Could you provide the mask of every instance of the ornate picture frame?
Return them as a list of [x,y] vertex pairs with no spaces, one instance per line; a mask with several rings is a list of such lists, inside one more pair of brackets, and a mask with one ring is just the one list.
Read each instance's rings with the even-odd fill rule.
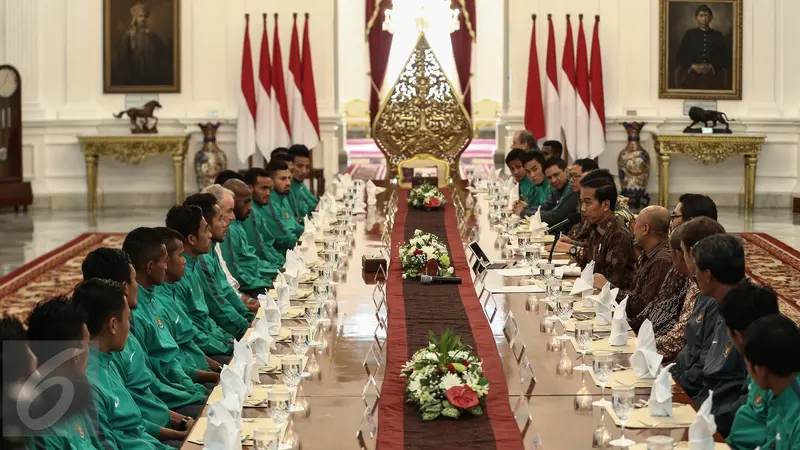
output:
[[104,93],[179,93],[181,86],[180,41],[180,0],[103,0],[103,17],[104,54],[103,65]]
[[659,55],[659,98],[695,99],[704,100],[742,100],[742,0],[660,0],[659,31],[660,46]]

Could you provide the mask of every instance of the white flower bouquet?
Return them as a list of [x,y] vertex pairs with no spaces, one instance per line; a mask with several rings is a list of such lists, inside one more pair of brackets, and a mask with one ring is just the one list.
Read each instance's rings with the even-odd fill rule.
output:
[[489,391],[489,380],[483,376],[482,361],[472,353],[472,348],[461,343],[460,337],[448,328],[442,334],[440,339],[431,331],[429,346],[415,352],[411,360],[406,363],[401,372],[401,376],[407,378],[406,387],[407,402],[417,404],[423,420],[432,420],[441,416],[458,419],[464,412],[478,417],[484,413],[485,399]]
[[403,278],[417,278],[422,275],[439,276],[452,276],[454,272],[448,252],[447,248],[438,236],[417,229],[409,242],[401,246],[399,252]]
[[438,208],[446,203],[446,199],[443,193],[435,186],[426,182],[415,188],[410,191],[408,201],[409,205],[416,208],[430,210]]

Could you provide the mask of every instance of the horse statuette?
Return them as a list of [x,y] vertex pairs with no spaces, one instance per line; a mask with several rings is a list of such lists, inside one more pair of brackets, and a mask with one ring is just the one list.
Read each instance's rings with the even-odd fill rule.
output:
[[[157,127],[158,119],[153,114],[155,109],[162,107],[158,101],[152,100],[139,108],[131,108],[124,110],[117,114],[111,114],[116,118],[122,118],[126,113],[130,119],[131,129],[132,134],[154,134],[158,133]],[[153,124],[149,125],[151,119],[155,120]]]

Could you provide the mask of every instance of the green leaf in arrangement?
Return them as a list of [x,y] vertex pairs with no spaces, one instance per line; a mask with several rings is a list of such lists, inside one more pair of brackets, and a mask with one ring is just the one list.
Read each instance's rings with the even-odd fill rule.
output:
[[459,409],[454,407],[447,407],[449,408],[444,408],[441,413],[444,416],[456,419],[460,416],[461,413]]
[[468,409],[467,411],[471,413],[473,415],[478,416],[483,415],[484,412],[482,407],[479,405]]
[[439,417],[442,413],[437,411],[435,412],[423,412],[422,414],[422,418],[424,421],[428,421],[433,420]]
[[422,412],[441,412],[444,408],[444,407],[439,401],[431,403],[421,407]]

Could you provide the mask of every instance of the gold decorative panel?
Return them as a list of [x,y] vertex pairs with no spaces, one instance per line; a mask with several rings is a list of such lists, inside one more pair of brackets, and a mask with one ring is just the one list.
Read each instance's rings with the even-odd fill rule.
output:
[[440,65],[424,34],[421,33],[416,45],[394,85],[384,98],[374,123],[375,142],[387,158],[387,179],[398,174],[398,163],[420,154],[427,154],[447,162],[449,169],[449,179],[459,180],[458,163],[461,154],[472,140],[472,129],[468,113]]

